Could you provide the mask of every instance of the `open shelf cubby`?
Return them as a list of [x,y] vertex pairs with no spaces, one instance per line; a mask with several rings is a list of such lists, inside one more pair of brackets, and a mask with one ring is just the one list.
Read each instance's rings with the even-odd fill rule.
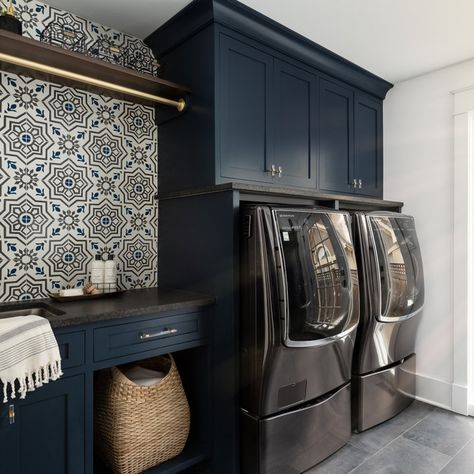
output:
[[[210,456],[210,415],[209,386],[210,382],[209,375],[209,355],[207,346],[201,346],[173,353],[189,404],[191,415],[191,422],[190,433],[184,449],[181,454],[143,472],[157,474],[171,474],[185,472],[208,461]],[[94,474],[111,474],[112,472],[99,457],[95,455],[94,462]]]

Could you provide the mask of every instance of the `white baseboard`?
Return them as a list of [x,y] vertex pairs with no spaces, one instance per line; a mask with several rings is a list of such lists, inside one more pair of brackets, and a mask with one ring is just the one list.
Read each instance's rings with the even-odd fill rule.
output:
[[453,388],[451,383],[450,383],[420,374],[416,374],[416,399],[429,404],[445,409],[452,410],[452,402]]
[[464,415],[474,415],[474,407],[469,407],[468,404],[467,386],[464,386],[447,382],[420,374],[416,374],[416,399],[429,404]]
[[453,383],[452,386],[452,411],[465,415],[469,415],[468,397],[468,393],[467,386],[458,385]]

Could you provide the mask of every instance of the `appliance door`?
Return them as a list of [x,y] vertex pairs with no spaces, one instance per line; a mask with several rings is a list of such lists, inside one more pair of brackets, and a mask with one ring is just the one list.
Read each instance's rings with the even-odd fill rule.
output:
[[329,343],[345,335],[357,325],[359,316],[358,283],[356,261],[350,230],[349,215],[338,211],[280,209],[272,210],[277,234],[277,267],[279,278],[281,301],[281,317],[285,320],[284,343],[288,347],[311,346]]
[[368,225],[370,237],[373,245],[375,257],[375,270],[374,275],[378,292],[378,303],[375,308],[377,319],[382,322],[393,322],[405,320],[417,314],[422,310],[424,303],[424,284],[422,260],[413,217],[393,213],[367,214]]

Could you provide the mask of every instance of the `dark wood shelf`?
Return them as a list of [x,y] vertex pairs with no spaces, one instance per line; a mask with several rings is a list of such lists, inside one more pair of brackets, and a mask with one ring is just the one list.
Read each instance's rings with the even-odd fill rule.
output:
[[154,474],[172,474],[179,473],[194,466],[195,466],[209,458],[208,453],[201,448],[191,445],[185,447],[182,453],[178,456],[160,465],[145,471],[145,473]]
[[[151,468],[143,472],[150,474],[175,474],[183,472],[185,470],[198,465],[203,462],[209,459],[209,453],[202,448],[198,446],[188,443],[181,454],[176,457],[157,466]],[[99,458],[95,458],[94,474],[112,474],[112,470],[105,466],[105,465]]]
[[[42,64],[50,68],[55,68],[103,82],[176,101],[187,96],[191,92],[189,88],[160,78],[138,72],[94,58],[47,44],[0,29],[0,53],[24,60]],[[25,74],[29,76],[78,88],[105,95],[147,104],[156,104],[155,101],[122,92],[112,90],[103,85],[90,84],[81,80],[65,78],[50,72],[41,72],[25,66],[12,64],[0,59],[0,69],[18,74]]]

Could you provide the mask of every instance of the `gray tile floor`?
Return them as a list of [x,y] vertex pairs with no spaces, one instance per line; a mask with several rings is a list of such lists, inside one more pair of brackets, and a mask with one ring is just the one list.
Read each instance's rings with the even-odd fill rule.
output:
[[459,415],[415,401],[410,407],[394,418],[361,434],[353,434],[350,443],[315,468],[310,470],[305,474],[369,474],[373,473],[394,474],[474,474],[474,418]]

